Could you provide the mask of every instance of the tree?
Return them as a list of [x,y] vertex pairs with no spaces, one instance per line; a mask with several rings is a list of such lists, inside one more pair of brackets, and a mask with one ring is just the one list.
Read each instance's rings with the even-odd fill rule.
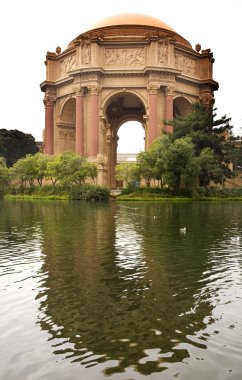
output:
[[46,179],[51,181],[52,185],[55,186],[61,178],[61,173],[60,169],[61,169],[60,155],[59,154],[57,155],[50,156],[50,160],[47,163],[46,171],[45,173],[45,177]]
[[137,155],[137,163],[139,167],[140,176],[144,179],[147,187],[150,187],[151,180],[156,178],[155,166],[156,160],[156,156],[152,150],[141,152]]
[[[201,104],[197,103],[192,106],[192,111],[186,118],[178,117],[173,119],[174,132],[171,138],[174,141],[182,137],[189,137],[194,145],[195,149],[195,155],[198,157],[204,148],[210,148],[213,152],[216,163],[223,172],[223,177],[218,176],[217,178],[229,178],[233,177],[233,173],[228,166],[232,159],[233,145],[229,140],[233,139],[232,132],[232,127],[230,124],[231,118],[227,118],[226,114],[217,120],[216,108],[213,113],[208,112]],[[203,182],[207,182],[205,178]]]
[[137,180],[139,180],[140,175],[139,174],[139,168],[137,164],[128,162],[124,162],[126,163],[117,164],[115,169],[116,171],[116,179],[125,182],[130,186],[132,185],[132,181]]
[[194,146],[190,138],[180,138],[171,143],[163,153],[163,159],[165,171],[164,174],[164,181],[177,192],[182,182],[187,186],[194,184],[197,176],[199,172],[199,167],[195,160],[195,151]]
[[98,168],[96,163],[92,163],[88,162],[85,164],[87,168],[88,177],[92,179],[93,183],[94,183],[96,178],[98,174]]
[[25,187],[28,180],[29,180],[29,176],[28,169],[29,171],[28,165],[28,161],[26,164],[26,159],[19,159],[18,161],[14,163],[14,164],[10,169],[10,173],[12,178],[15,178],[19,180],[21,185],[21,187]]
[[97,166],[93,163],[89,163],[85,157],[78,154],[78,153],[67,151],[62,154],[57,155],[50,157],[50,161],[47,164],[46,173],[45,175],[46,179],[50,179],[54,187],[57,183],[61,183],[63,185],[84,184],[88,177],[94,181],[97,175]]
[[26,134],[18,130],[12,130],[0,129],[0,156],[3,156],[6,160],[6,165],[9,167],[13,165],[17,160],[24,157],[28,154],[34,154],[38,152],[38,148],[34,138],[31,134]]
[[163,177],[166,171],[165,156],[166,151],[170,148],[170,146],[172,143],[171,139],[167,136],[163,136],[160,138],[156,139],[152,145],[151,144],[150,151],[151,152],[154,162],[154,166],[152,171],[155,179],[161,184],[161,188],[163,185]]
[[36,171],[36,177],[35,177],[38,182],[39,186],[42,186],[44,178],[45,178],[47,169],[47,165],[50,160],[51,160],[51,156],[40,153],[38,153],[33,156],[33,157],[35,161]]
[[9,170],[6,165],[6,161],[5,161],[4,157],[0,157],[0,186],[1,188],[7,186],[9,183],[10,178],[10,174]]
[[213,150],[210,148],[204,148],[201,152],[197,159],[200,168],[199,171],[199,185],[203,187],[207,187],[210,183],[212,181],[215,183],[223,183],[224,171],[221,166],[217,163]]

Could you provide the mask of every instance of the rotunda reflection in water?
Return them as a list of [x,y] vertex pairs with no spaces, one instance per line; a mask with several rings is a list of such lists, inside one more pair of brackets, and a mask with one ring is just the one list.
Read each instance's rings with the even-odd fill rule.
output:
[[[54,353],[69,361],[78,362],[86,367],[100,366],[105,376],[131,369],[145,375],[162,371],[171,363],[181,362],[185,358],[189,357],[189,352],[185,343],[191,344],[190,338],[195,332],[205,327],[205,317],[211,316],[212,306],[205,300],[197,304],[195,313],[188,313],[194,309],[194,295],[200,292],[200,281],[192,281],[202,276],[203,269],[187,277],[176,271],[170,257],[166,256],[168,239],[170,226],[163,223],[163,243],[159,236],[159,226],[151,223],[151,216],[157,210],[151,206],[140,211],[139,218],[132,210],[127,213],[115,204],[110,207],[90,205],[74,206],[63,206],[64,220],[59,217],[62,212],[58,209],[52,208],[50,219],[46,213],[43,229],[45,240],[43,247],[45,262],[42,269],[44,273],[48,273],[41,283],[39,324],[41,328],[49,333]],[[196,340],[191,343],[201,348],[206,348],[205,341]],[[170,212],[168,207],[163,212],[163,218],[167,219]],[[156,229],[158,240],[151,237]]]

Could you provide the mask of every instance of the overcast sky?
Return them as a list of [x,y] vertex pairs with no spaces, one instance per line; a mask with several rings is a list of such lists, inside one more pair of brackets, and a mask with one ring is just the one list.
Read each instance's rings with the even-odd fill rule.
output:
[[215,93],[215,97],[218,116],[226,115],[231,117],[235,135],[242,134],[241,59],[242,11],[242,0],[236,0],[131,0],[95,0],[91,1],[73,0],[3,0],[0,5],[1,19],[0,25],[1,51],[0,67],[1,71],[1,128],[21,130],[26,133],[31,133],[37,141],[42,140],[42,132],[44,128],[44,115],[43,94],[40,90],[40,83],[45,80],[45,67],[44,63],[47,51],[54,51],[58,45],[64,50],[73,38],[86,31],[100,19],[120,13],[139,13],[148,15],[158,18],[168,24],[191,43],[194,49],[196,43],[200,43],[203,49],[210,48],[214,55],[215,60],[213,77],[219,84],[219,90]]

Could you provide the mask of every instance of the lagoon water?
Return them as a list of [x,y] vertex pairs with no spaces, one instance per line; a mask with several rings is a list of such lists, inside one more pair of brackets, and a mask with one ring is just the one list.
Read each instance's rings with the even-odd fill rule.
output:
[[90,204],[86,202],[46,201],[5,201],[0,204],[0,380],[139,380],[143,379],[156,380],[178,379],[183,380],[225,379],[242,380],[242,203],[233,202],[141,203],[122,203]]

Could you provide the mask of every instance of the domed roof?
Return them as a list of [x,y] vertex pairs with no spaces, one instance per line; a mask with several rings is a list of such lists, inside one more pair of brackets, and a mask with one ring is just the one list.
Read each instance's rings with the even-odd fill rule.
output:
[[158,19],[154,17],[141,14],[132,14],[128,13],[126,14],[120,14],[108,17],[101,20],[91,26],[89,30],[106,27],[112,26],[131,25],[150,26],[164,29],[175,32],[176,31],[169,26],[169,25]]
[[81,34],[69,43],[68,47],[72,46],[79,40],[83,38],[89,38],[92,33],[94,35],[100,32],[102,33],[102,38],[107,38],[111,41],[111,38],[120,39],[129,37],[129,38],[133,35],[136,39],[138,35],[140,39],[141,38],[147,38],[147,33],[149,29],[153,34],[154,30],[158,31],[158,35],[165,38],[169,36],[171,38],[175,41],[191,48],[191,44],[174,30],[174,29],[164,22],[154,17],[146,15],[140,14],[126,13],[128,14],[118,14],[102,19],[89,27],[87,31]]

